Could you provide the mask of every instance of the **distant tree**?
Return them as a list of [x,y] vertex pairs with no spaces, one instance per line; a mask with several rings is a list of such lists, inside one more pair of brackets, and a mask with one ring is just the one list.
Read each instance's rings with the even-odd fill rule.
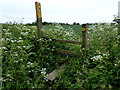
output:
[[44,22],[41,24],[46,25],[48,24],[48,22]]
[[32,25],[36,25],[37,23],[36,22],[32,22]]
[[74,22],[73,25],[76,25],[76,22]]
[[73,25],[81,25],[78,23],[74,22]]
[[66,25],[69,25],[67,22]]

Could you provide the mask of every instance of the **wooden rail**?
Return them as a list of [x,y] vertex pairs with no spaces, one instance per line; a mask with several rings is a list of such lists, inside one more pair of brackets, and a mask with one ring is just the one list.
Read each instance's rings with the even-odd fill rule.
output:
[[80,53],[76,52],[75,52],[68,50],[61,49],[56,52],[67,54],[72,56],[76,56],[83,55],[79,52]]
[[[79,53],[77,52],[69,51],[71,50],[58,49],[57,52],[59,53],[63,53],[68,55],[75,56],[81,55],[80,51]],[[61,40],[55,39],[51,39],[52,41],[64,43],[77,44],[81,44],[81,42],[68,40]],[[44,38],[47,40],[49,40],[49,38],[43,37]]]
[[68,40],[59,40],[55,39],[54,41],[65,43],[77,44],[81,44],[81,42]]
[[45,37],[41,37],[46,39],[48,39],[46,40],[51,39],[53,41],[64,43],[77,44],[81,44],[83,42],[74,41],[70,40],[66,40],[54,39]]

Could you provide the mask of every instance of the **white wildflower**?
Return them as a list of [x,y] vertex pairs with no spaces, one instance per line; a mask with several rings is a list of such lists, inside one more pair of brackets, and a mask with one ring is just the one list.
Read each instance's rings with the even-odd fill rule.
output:
[[5,33],[5,35],[11,35],[11,33]]
[[23,59],[20,59],[20,61],[23,61]]
[[18,42],[23,42],[23,40],[19,40],[16,42],[20,43]]
[[22,39],[20,36],[19,39]]
[[85,48],[82,48],[82,50],[85,50]]
[[46,72],[46,68],[42,68],[41,70],[41,74],[44,74],[45,76]]
[[19,46],[17,46],[17,48],[22,48]]
[[19,62],[15,60],[14,62],[18,63]]
[[98,55],[91,58],[93,60],[102,60],[102,56],[100,55]]
[[11,40],[11,42],[14,42],[14,40]]
[[120,63],[120,60],[117,62]]
[[26,28],[26,31],[30,31],[30,29],[28,28]]
[[6,39],[2,38],[1,40],[4,41]]
[[109,87],[107,88],[112,89],[112,87],[109,83]]
[[66,35],[70,35],[70,33],[68,32],[66,32]]
[[2,49],[8,49],[6,47],[2,47]]
[[22,46],[25,48],[26,48],[26,46]]
[[28,32],[21,32],[22,35],[27,36],[28,34]]
[[30,62],[26,63],[28,64],[32,63]]
[[5,75],[8,77],[11,75],[9,74]]
[[3,31],[6,31],[6,29],[3,29]]
[[36,87],[31,87],[34,88]]
[[52,39],[49,39],[49,41],[52,41]]
[[30,67],[30,65],[27,65],[27,67]]
[[100,32],[104,32],[104,31],[101,27],[99,30]]
[[8,38],[5,39],[8,41],[10,41],[10,39]]
[[12,79],[9,79],[9,81],[12,81]]
[[15,55],[16,56],[18,56],[17,52]]
[[107,54],[103,53],[103,56],[109,56],[109,54]]
[[33,65],[33,63],[30,63],[30,65]]
[[118,35],[117,38],[120,39],[120,35]]

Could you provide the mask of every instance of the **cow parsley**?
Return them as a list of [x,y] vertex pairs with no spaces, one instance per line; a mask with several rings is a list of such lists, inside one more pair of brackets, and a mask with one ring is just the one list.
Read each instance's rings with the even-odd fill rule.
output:
[[100,55],[96,55],[98,56],[95,56],[91,58],[93,61],[96,60],[102,60],[103,57]]

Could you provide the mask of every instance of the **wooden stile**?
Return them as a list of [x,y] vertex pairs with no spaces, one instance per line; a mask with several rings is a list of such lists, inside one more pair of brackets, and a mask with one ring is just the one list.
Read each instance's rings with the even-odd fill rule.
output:
[[43,33],[41,29],[42,29],[42,17],[41,8],[41,4],[39,2],[35,2],[36,11],[36,15],[37,25],[37,30],[36,35],[38,38],[42,38],[43,37]]
[[[50,40],[62,43],[79,44],[83,43],[82,44],[82,53],[86,58],[87,50],[87,31],[86,24],[83,24],[82,27],[82,42],[67,40],[62,40],[52,39]],[[42,29],[42,19],[41,8],[41,4],[39,2],[35,2],[36,12],[37,26],[37,30],[36,34],[38,38],[43,38],[48,39],[50,38],[43,37],[43,33],[41,29]],[[64,71],[64,66],[66,65],[63,65],[59,68],[54,70],[46,76],[48,80],[49,80],[53,81],[59,74],[59,73]],[[70,55],[74,56],[78,56],[81,55],[81,52],[77,53],[79,52],[75,52],[67,50],[59,49],[61,50],[57,50],[57,52]]]

